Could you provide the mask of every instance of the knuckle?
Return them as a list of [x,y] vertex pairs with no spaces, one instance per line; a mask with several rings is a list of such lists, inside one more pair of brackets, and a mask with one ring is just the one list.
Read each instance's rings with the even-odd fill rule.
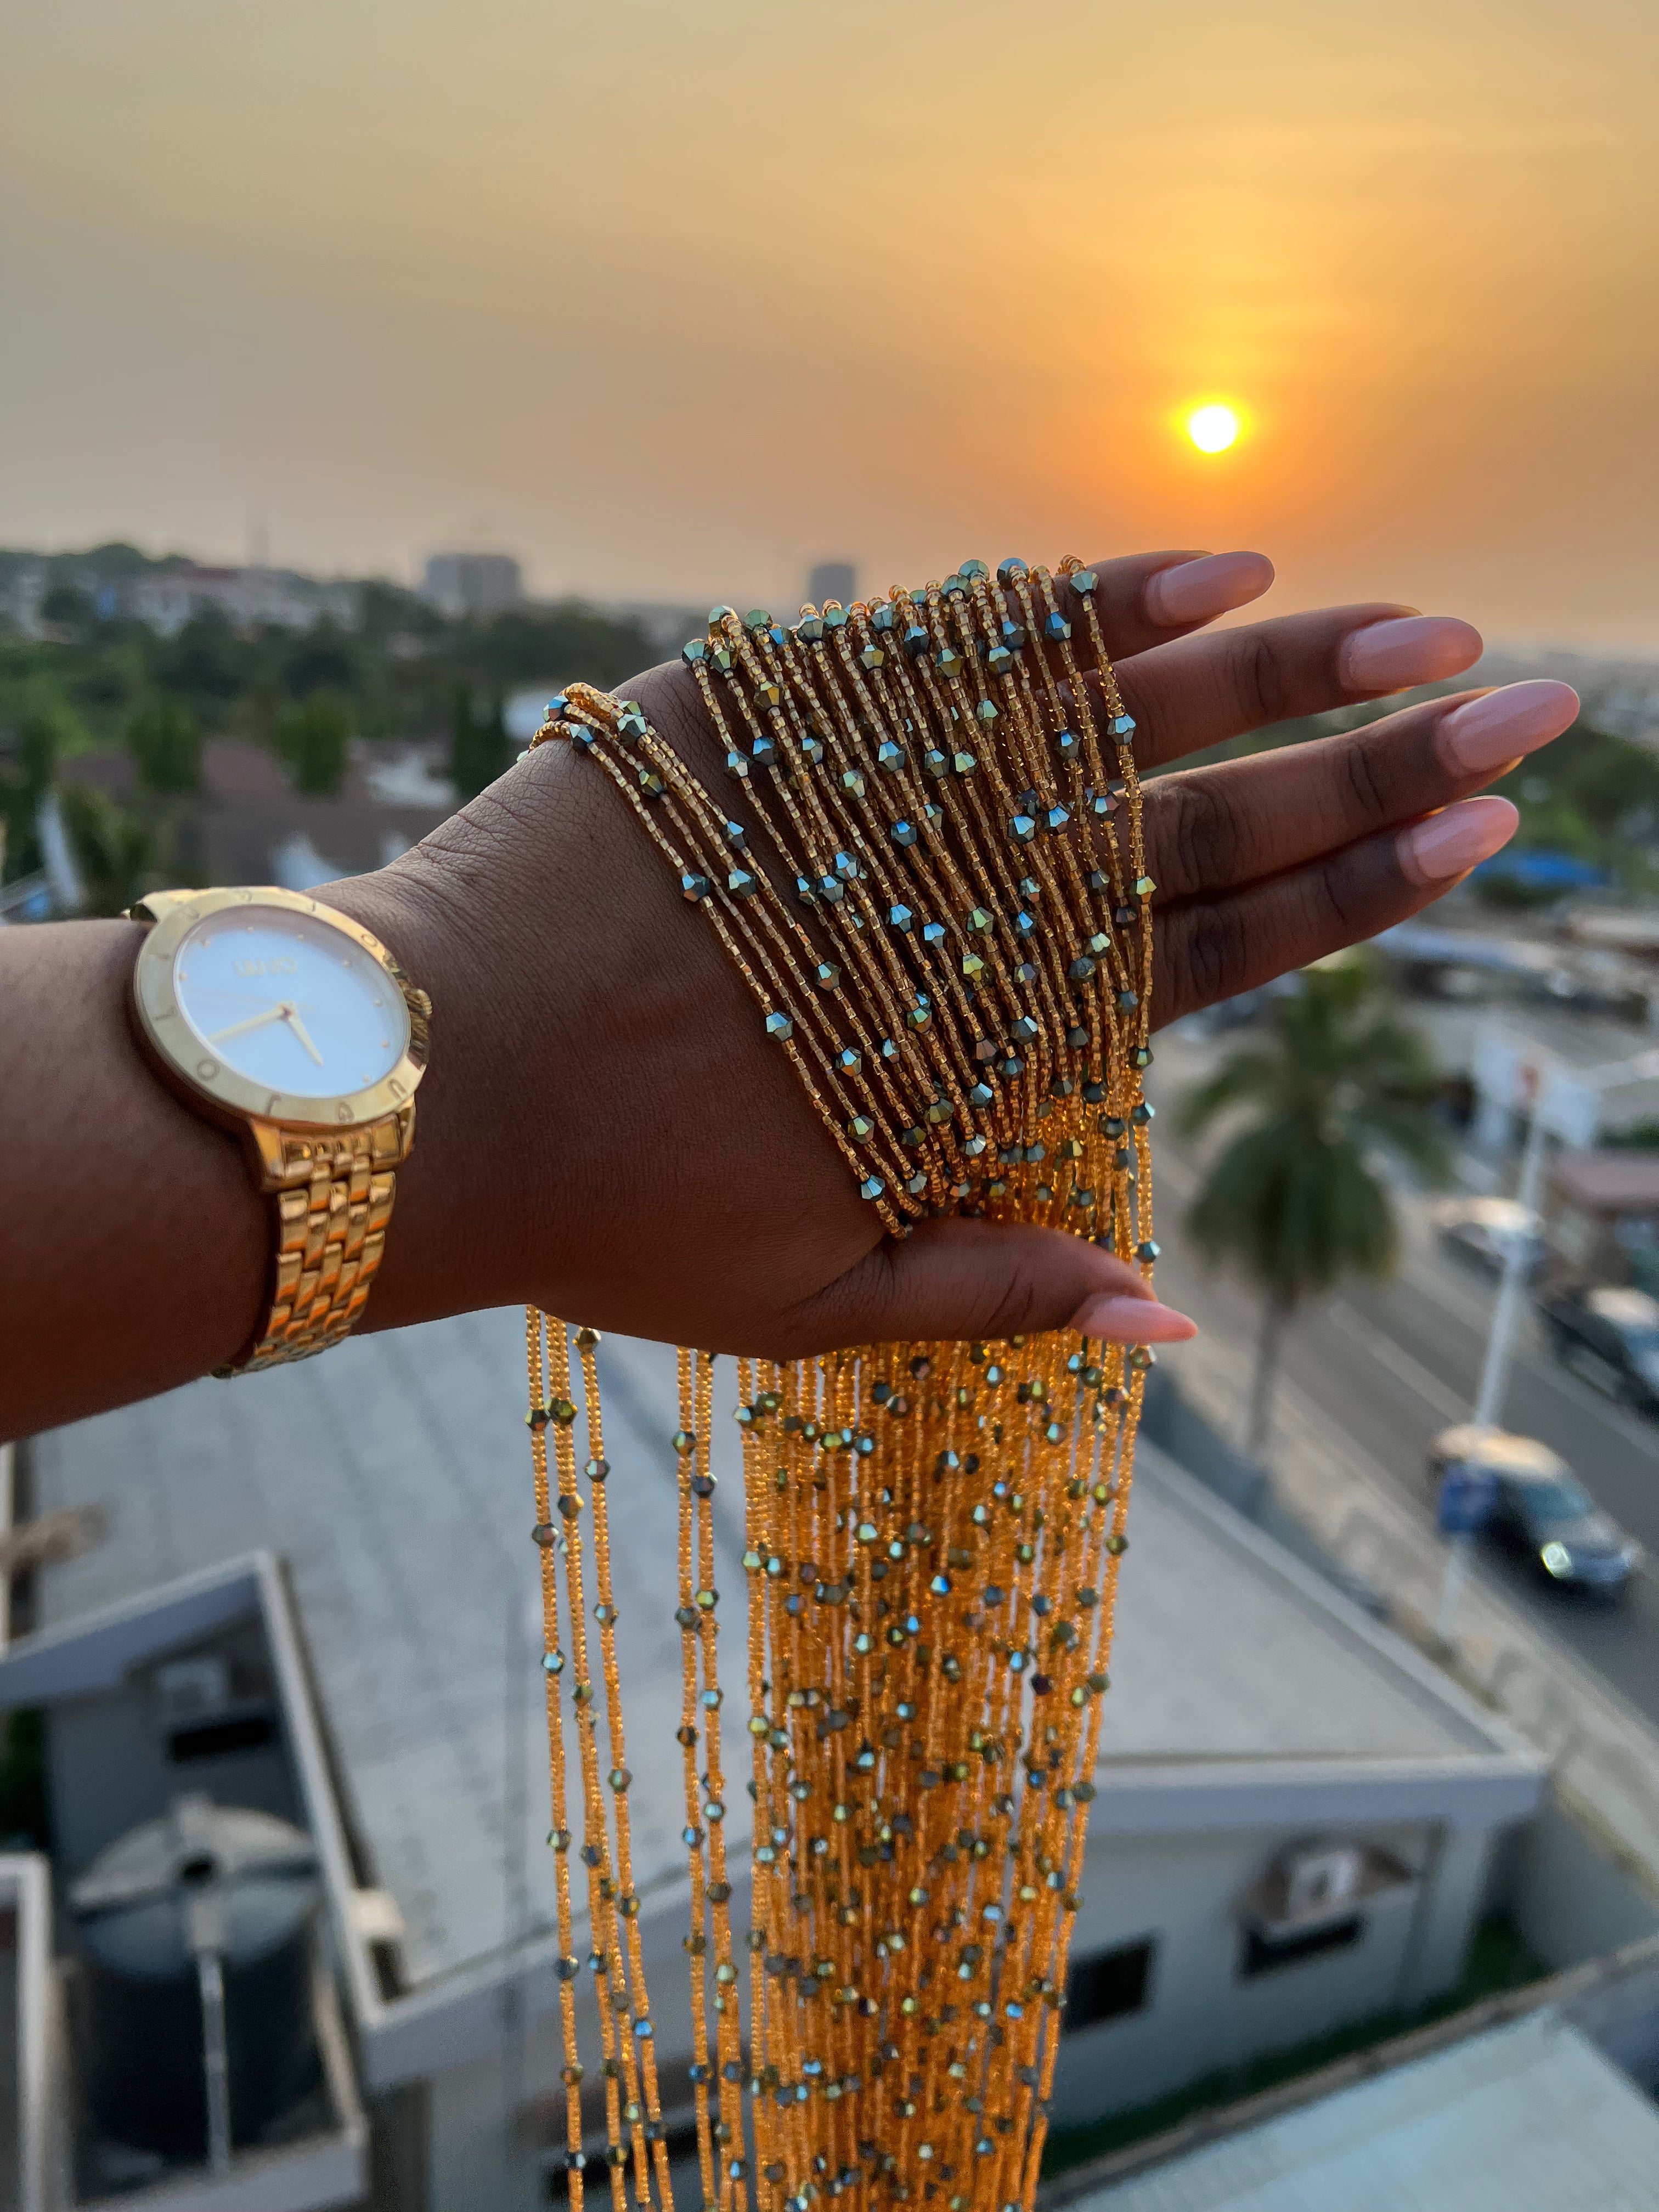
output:
[[1250,941],[1240,908],[1234,902],[1220,902],[1187,920],[1181,943],[1170,947],[1172,998],[1183,1012],[1206,1006],[1237,994],[1249,981]]
[[1311,878],[1308,896],[1310,910],[1309,935],[1317,939],[1322,948],[1329,944],[1346,944],[1363,929],[1368,905],[1359,872],[1352,856],[1334,853],[1325,857]]
[[1179,879],[1194,889],[1234,880],[1241,870],[1246,829],[1237,807],[1228,804],[1212,780],[1201,773],[1167,779],[1167,796],[1160,794],[1160,812],[1167,806],[1170,816],[1169,836],[1178,861]]
[[1289,673],[1283,656],[1272,633],[1267,630],[1239,631],[1233,657],[1232,673],[1239,708],[1249,720],[1248,726],[1258,727],[1285,719],[1289,699]]
[[1391,799],[1384,787],[1374,744],[1367,742],[1365,733],[1358,733],[1343,742],[1338,763],[1341,789],[1349,820],[1365,827],[1389,819],[1392,812]]
[[981,1324],[983,1334],[996,1340],[1039,1326],[1045,1315],[1046,1303],[1042,1279],[1030,1260],[1018,1258],[1008,1273],[992,1289]]

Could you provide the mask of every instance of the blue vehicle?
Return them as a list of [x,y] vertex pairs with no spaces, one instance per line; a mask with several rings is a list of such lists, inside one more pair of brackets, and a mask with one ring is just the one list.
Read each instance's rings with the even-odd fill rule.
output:
[[1437,1514],[1458,1533],[1478,1533],[1488,1541],[1529,1561],[1540,1577],[1555,1587],[1575,1589],[1612,1601],[1622,1596],[1642,1550],[1596,1503],[1559,1455],[1535,1439],[1464,1423],[1443,1431],[1429,1448],[1428,1473],[1435,1489]]

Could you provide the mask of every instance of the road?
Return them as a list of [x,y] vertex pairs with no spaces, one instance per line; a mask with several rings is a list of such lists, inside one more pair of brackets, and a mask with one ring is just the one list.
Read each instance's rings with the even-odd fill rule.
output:
[[[1399,1276],[1382,1286],[1351,1282],[1340,1295],[1300,1317],[1285,1345],[1285,1377],[1367,1452],[1431,1522],[1433,1511],[1424,1468],[1430,1439],[1449,1422],[1470,1417],[1497,1289],[1495,1279],[1440,1251],[1429,1229],[1427,1200],[1406,1198],[1407,1250]],[[1547,1585],[1521,1560],[1482,1545],[1475,1570],[1657,1723],[1659,1720],[1659,1423],[1613,1401],[1554,1359],[1529,1306],[1518,1329],[1501,1419],[1504,1426],[1538,1437],[1562,1454],[1603,1506],[1645,1546],[1648,1556],[1616,1608]],[[1255,1302],[1235,1282],[1206,1271],[1186,1247],[1180,1224],[1196,1179],[1191,1156],[1167,1131],[1166,1116],[1156,1152],[1159,1295],[1212,1329],[1254,1334]],[[1170,1103],[1212,1054],[1171,1037],[1159,1052],[1158,1099]]]

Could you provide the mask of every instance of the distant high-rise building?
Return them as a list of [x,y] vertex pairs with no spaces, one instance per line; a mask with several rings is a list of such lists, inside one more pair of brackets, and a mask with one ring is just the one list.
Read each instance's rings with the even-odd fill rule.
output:
[[856,587],[856,571],[853,562],[834,560],[817,563],[811,569],[807,586],[807,597],[813,605],[821,606],[827,601],[832,599],[848,605],[854,598]]
[[522,604],[524,597],[521,570],[518,560],[504,554],[453,552],[433,555],[426,563],[422,595],[442,612],[453,617],[489,617]]

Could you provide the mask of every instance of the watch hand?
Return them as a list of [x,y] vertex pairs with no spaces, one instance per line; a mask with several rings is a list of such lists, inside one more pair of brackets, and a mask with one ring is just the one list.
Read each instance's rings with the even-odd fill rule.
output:
[[317,1049],[297,1011],[292,1004],[289,1004],[282,1010],[296,1037],[318,1066],[323,1066],[323,1057]]
[[208,1042],[217,1042],[255,1029],[274,1020],[289,1018],[291,1011],[287,1003],[272,1007],[268,1007],[259,1014],[246,1018],[210,1036]]

